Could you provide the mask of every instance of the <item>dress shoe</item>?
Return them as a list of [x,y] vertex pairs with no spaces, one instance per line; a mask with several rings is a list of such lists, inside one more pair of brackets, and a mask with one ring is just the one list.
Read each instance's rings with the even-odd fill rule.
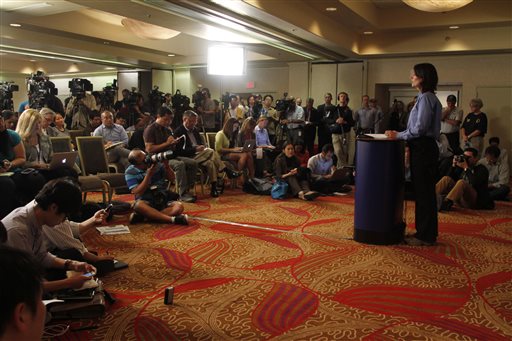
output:
[[435,242],[430,242],[424,241],[412,236],[408,237],[405,237],[404,240],[405,244],[409,245],[410,246],[431,246],[435,245]]
[[182,214],[180,215],[174,216],[173,222],[174,224],[183,225],[188,225],[188,215],[186,214]]
[[241,176],[242,174],[242,172],[238,172],[228,168],[225,168],[224,171],[229,179],[233,179]]
[[308,192],[304,194],[304,199],[308,201],[311,201],[317,198],[320,194],[319,192],[313,191],[308,191]]

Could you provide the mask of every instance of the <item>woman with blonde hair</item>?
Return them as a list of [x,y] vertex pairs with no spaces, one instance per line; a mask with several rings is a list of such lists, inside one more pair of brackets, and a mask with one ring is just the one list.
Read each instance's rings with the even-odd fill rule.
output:
[[24,146],[25,150],[26,161],[24,165],[25,168],[30,168],[37,169],[44,177],[48,181],[59,177],[70,176],[77,178],[77,173],[72,169],[66,167],[62,167],[50,170],[49,167],[53,154],[50,138],[42,132],[41,124],[42,124],[43,117],[36,109],[27,109],[20,115],[16,131],[20,136]]
[[257,124],[255,120],[251,117],[248,117],[243,121],[239,132],[237,138],[237,146],[239,147],[243,147],[243,146],[247,140],[253,140],[255,139],[255,135],[254,130]]
[[229,118],[225,123],[223,129],[216,134],[215,141],[215,150],[220,155],[222,160],[233,162],[237,164],[237,169],[240,171],[246,170],[250,179],[254,178],[254,173],[255,171],[254,164],[251,152],[243,152],[243,147],[236,147],[231,143],[234,132],[237,130],[238,122],[236,118]]

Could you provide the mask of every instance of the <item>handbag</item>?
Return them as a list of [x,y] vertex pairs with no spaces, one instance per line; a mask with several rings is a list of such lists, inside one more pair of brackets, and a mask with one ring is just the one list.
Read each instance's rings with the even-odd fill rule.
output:
[[286,195],[288,191],[288,183],[282,180],[277,180],[272,186],[271,192],[271,196],[273,199],[277,199],[281,200],[286,198]]

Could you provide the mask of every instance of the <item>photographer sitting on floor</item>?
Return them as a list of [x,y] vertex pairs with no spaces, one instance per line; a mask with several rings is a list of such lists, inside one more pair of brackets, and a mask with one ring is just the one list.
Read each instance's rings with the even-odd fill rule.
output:
[[128,187],[135,196],[136,200],[133,207],[134,211],[130,217],[130,223],[134,224],[142,221],[146,218],[155,221],[184,225],[188,225],[188,216],[181,213],[185,210],[181,202],[175,201],[179,196],[175,193],[169,191],[165,180],[172,181],[174,178],[174,174],[166,160],[171,151],[155,154],[149,157],[141,149],[134,149],[129,154],[128,159],[131,164],[125,171],[125,177]]
[[489,173],[485,166],[477,164],[477,157],[478,151],[474,148],[466,148],[463,155],[454,156],[451,170],[448,175],[440,179],[436,185],[436,195],[442,195],[447,194],[441,205],[440,210],[445,211],[449,211],[455,202],[463,207],[475,209],[490,209],[494,208],[494,203],[490,197],[488,189],[488,183]]

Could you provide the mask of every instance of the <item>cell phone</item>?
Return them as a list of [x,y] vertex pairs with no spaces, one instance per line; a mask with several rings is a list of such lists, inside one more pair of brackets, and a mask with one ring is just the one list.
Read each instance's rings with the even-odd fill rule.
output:
[[95,274],[91,272],[88,272],[83,274],[81,275],[83,276],[92,278],[94,275]]
[[109,204],[104,210],[104,212],[108,214],[113,207],[113,204]]
[[165,289],[164,300],[164,304],[167,305],[172,305],[173,303],[174,291],[174,287],[170,286],[172,287],[168,287]]

